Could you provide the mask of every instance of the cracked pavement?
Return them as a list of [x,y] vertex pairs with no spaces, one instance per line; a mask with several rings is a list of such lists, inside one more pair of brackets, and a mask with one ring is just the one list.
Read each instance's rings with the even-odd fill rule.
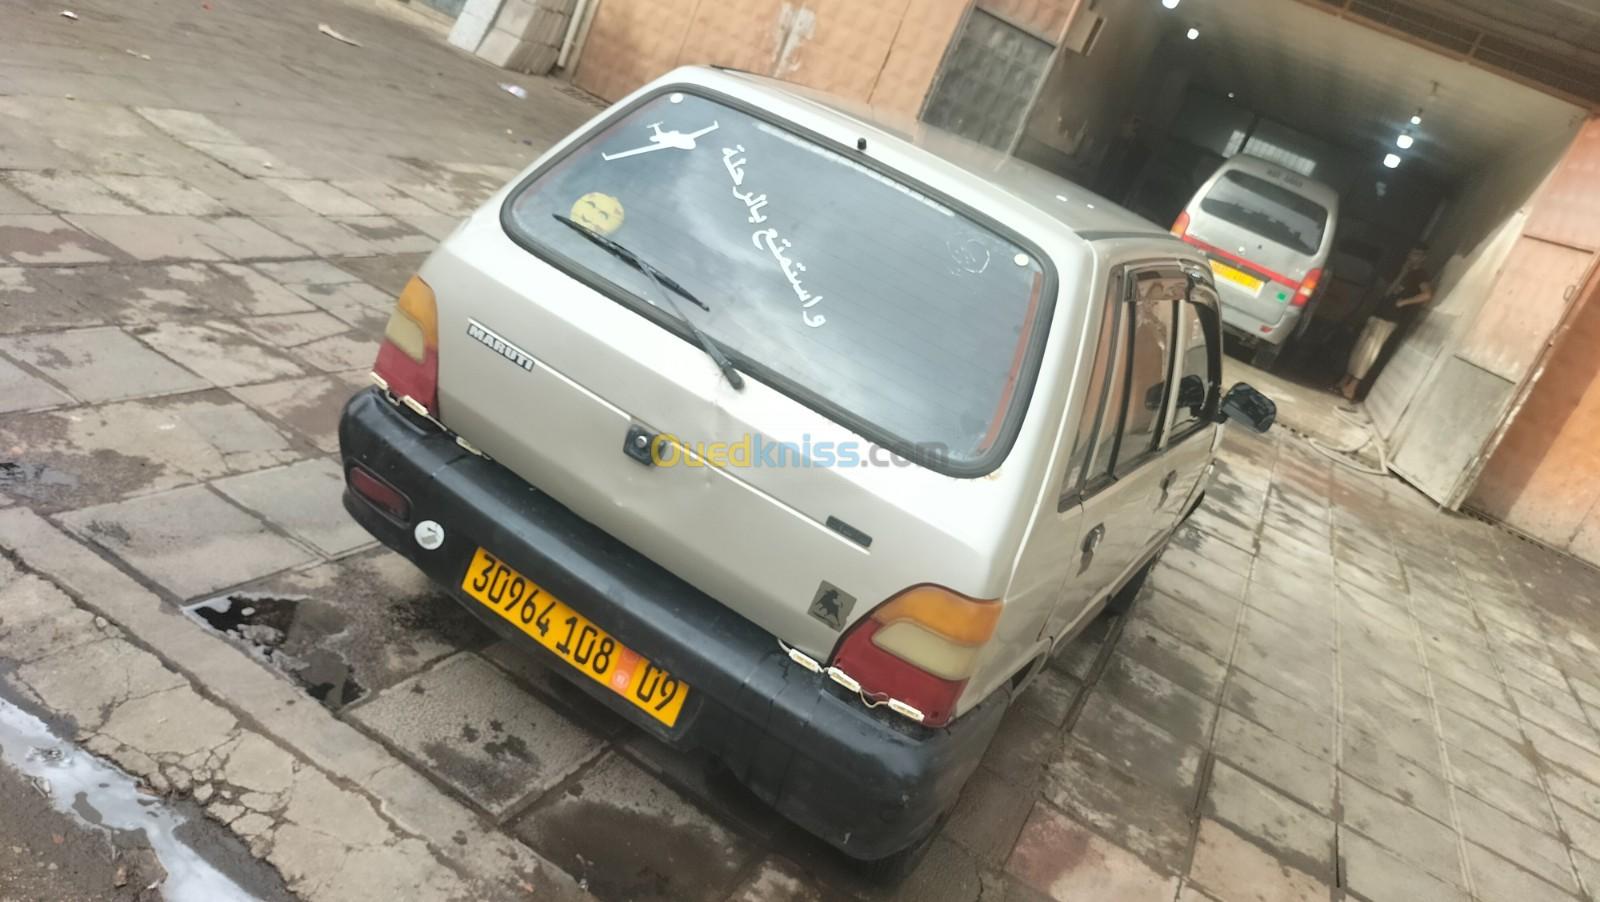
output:
[[[1127,616],[1098,620],[1022,695],[923,865],[898,889],[877,888],[702,760],[662,747],[492,636],[402,560],[376,547],[340,510],[335,417],[364,378],[395,293],[456,220],[597,107],[554,81],[513,78],[448,48],[437,32],[358,1],[79,3],[75,22],[38,0],[9,0],[0,60],[0,692],[70,725],[70,737],[167,796],[198,805],[307,899],[467,898],[914,899],[1597,899],[1600,892],[1600,579],[1593,570],[1471,519],[1440,514],[1404,485],[1334,465],[1284,429],[1262,439],[1230,433],[1215,486]],[[1282,411],[1306,431],[1345,427],[1318,393],[1275,382]],[[356,49],[317,34],[319,21],[364,42]],[[528,86],[525,100],[497,88],[506,79]]]

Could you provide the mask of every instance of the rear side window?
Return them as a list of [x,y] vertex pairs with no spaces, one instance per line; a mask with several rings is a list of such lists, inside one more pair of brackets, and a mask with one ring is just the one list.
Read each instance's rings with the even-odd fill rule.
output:
[[1175,410],[1171,441],[1176,441],[1211,421],[1214,406],[1220,391],[1217,376],[1212,373],[1212,360],[1215,355],[1206,320],[1216,318],[1213,311],[1198,304],[1186,301],[1179,304],[1182,329],[1182,342],[1177,362],[1177,393],[1174,400]]
[[886,447],[953,475],[978,475],[997,466],[1017,427],[1037,369],[1052,300],[1050,272],[1033,251],[955,206],[816,141],[718,99],[678,91],[649,98],[514,191],[501,220],[520,244],[681,335],[685,330],[658,303],[647,278],[555,220],[556,215],[573,218],[624,246],[705,301],[709,311],[684,303],[683,310],[747,372]]
[[1131,319],[1128,388],[1115,472],[1119,477],[1137,466],[1154,447],[1162,425],[1172,357],[1174,322],[1172,301],[1147,301],[1134,304]]
[[1328,211],[1312,200],[1265,179],[1236,170],[1228,170],[1216,182],[1199,205],[1205,213],[1250,231],[1268,240],[1307,255],[1315,254],[1321,245],[1328,218]]

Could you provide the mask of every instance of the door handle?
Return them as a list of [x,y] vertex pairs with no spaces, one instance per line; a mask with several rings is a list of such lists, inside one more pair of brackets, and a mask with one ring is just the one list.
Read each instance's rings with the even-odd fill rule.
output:
[[1167,473],[1163,478],[1160,484],[1161,495],[1157,506],[1160,507],[1166,503],[1172,485],[1175,481],[1177,474],[1175,470]]
[[1082,544],[1083,553],[1087,556],[1094,554],[1098,547],[1102,542],[1106,533],[1105,527],[1102,523],[1092,528],[1085,537]]

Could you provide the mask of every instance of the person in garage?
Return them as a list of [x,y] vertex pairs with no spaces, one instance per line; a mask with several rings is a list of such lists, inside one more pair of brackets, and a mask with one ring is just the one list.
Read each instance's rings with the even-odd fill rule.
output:
[[1376,376],[1380,357],[1386,362],[1385,349],[1397,341],[1396,333],[1405,333],[1420,314],[1423,308],[1433,297],[1433,286],[1424,267],[1428,246],[1419,243],[1409,253],[1398,275],[1390,284],[1373,315],[1366,323],[1351,352],[1346,375],[1338,386],[1339,393],[1353,401],[1362,383]]

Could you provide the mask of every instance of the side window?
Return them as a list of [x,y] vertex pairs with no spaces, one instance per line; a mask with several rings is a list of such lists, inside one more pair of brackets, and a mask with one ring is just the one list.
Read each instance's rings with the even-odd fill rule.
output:
[[1137,466],[1155,446],[1164,417],[1174,341],[1174,302],[1162,300],[1136,302],[1132,307],[1126,400],[1114,472],[1120,476]]
[[1209,422],[1214,396],[1219,386],[1211,370],[1212,353],[1206,320],[1215,316],[1213,311],[1191,302],[1179,304],[1183,330],[1177,366],[1177,383],[1174,418],[1170,441],[1176,441]]
[[1090,494],[1112,479],[1111,466],[1116,451],[1118,431],[1121,419],[1126,388],[1128,330],[1130,326],[1131,305],[1119,298],[1113,309],[1117,314],[1118,326],[1113,338],[1108,370],[1109,381],[1097,420],[1097,428],[1083,487],[1084,495]]
[[[1104,311],[1080,418],[1062,484],[1061,498],[1065,500],[1077,494],[1082,485],[1084,466],[1095,446],[1096,428],[1107,428],[1099,425],[1106,416],[1105,396],[1117,363],[1116,342],[1121,310],[1121,277],[1113,281],[1113,287]],[[1115,412],[1109,416],[1114,430]]]

